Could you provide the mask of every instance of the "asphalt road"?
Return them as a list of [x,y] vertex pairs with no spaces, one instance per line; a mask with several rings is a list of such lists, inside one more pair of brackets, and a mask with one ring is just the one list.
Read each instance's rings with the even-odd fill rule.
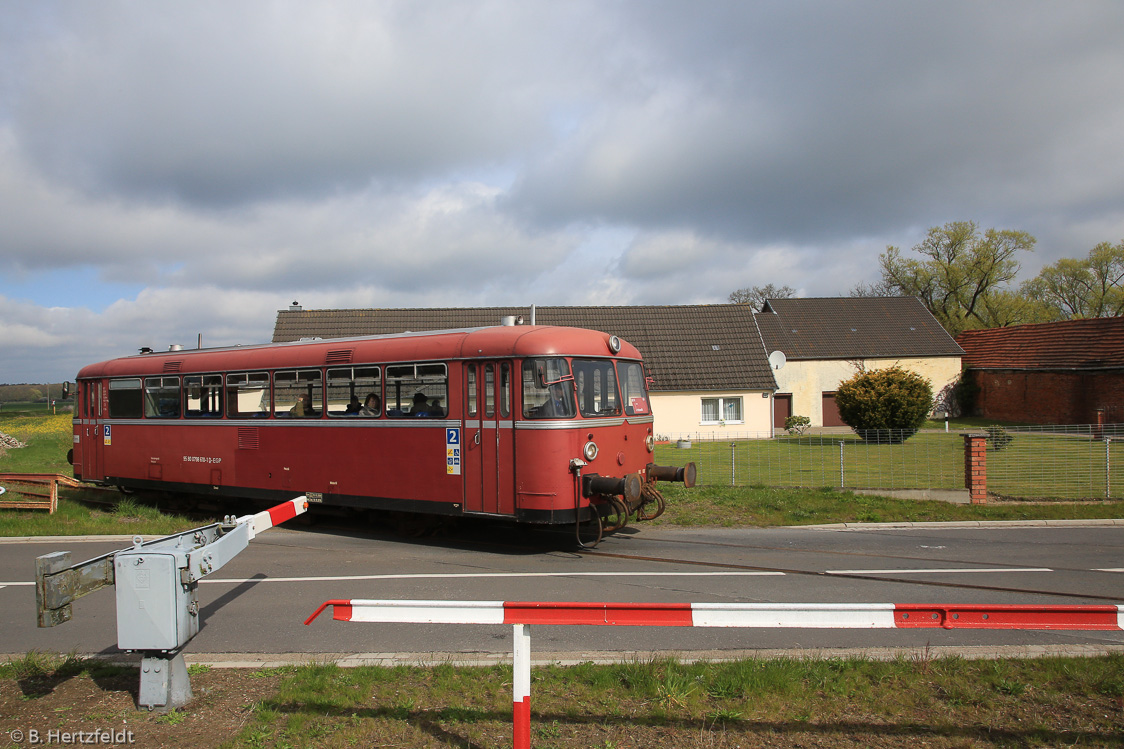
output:
[[[190,660],[234,658],[265,660],[323,654],[418,661],[509,658],[512,632],[503,625],[395,625],[334,622],[327,613],[307,627],[302,621],[327,599],[386,598],[469,600],[704,602],[836,602],[1034,604],[1124,603],[1124,526],[1034,528],[1005,526],[981,528],[923,526],[905,529],[631,529],[607,538],[593,552],[577,553],[568,538],[484,525],[449,537],[405,540],[371,530],[276,528],[258,537],[247,550],[200,584],[201,631],[184,652]],[[534,626],[532,640],[535,653],[565,660],[606,659],[668,651],[714,658],[759,649],[834,648],[978,648],[1090,650],[1124,646],[1124,631],[775,630]],[[0,653],[23,654],[30,650],[92,654],[117,654],[114,592],[103,589],[76,602],[72,621],[51,629],[35,628],[34,558],[42,554],[69,549],[77,562],[130,545],[123,541],[66,540],[46,542],[0,542]]]

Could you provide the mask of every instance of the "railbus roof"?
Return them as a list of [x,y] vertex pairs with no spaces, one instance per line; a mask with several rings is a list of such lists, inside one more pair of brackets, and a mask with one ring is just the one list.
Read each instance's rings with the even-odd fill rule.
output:
[[[187,349],[135,354],[88,365],[77,374],[79,379],[108,376],[150,375],[333,366],[345,366],[353,364],[542,356],[614,356],[609,347],[610,333],[572,327],[516,325],[414,332],[197,349]],[[641,355],[635,347],[623,340],[617,358],[640,359]]]

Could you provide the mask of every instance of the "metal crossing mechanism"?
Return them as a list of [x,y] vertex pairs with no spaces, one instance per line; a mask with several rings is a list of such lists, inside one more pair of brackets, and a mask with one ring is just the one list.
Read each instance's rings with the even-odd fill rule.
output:
[[646,603],[377,600],[327,600],[304,623],[311,624],[326,608],[332,607],[334,621],[382,623],[513,624],[513,748],[530,749],[530,625],[670,626],[697,627],[879,629],[904,628],[1095,630],[1124,630],[1124,605],[1025,606],[1021,605],[847,603]]
[[242,551],[258,534],[307,511],[307,498],[302,496],[256,514],[239,517],[227,516],[224,521],[146,542],[139,536],[134,537],[133,546],[72,565],[70,552],[56,552],[36,558],[36,595],[38,627],[52,627],[71,620],[73,601],[106,586],[116,586],[118,648],[142,653],[138,706],[169,711],[190,701],[193,695],[181,649],[199,632],[198,580],[218,570]]

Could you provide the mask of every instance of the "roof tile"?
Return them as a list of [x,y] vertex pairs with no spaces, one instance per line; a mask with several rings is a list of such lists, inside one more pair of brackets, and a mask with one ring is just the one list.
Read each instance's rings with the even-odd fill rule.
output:
[[[662,391],[691,390],[775,390],[776,384],[764,354],[751,309],[742,305],[713,305],[578,307],[536,307],[536,324],[588,328],[616,334],[641,350],[653,380],[651,389]],[[478,308],[421,308],[328,310],[280,310],[272,340],[282,342],[312,337],[333,338],[498,325],[503,316],[521,317],[529,324],[532,310],[528,307],[486,307]]]
[[1124,367],[1124,317],[1111,317],[1024,325],[993,329],[965,331],[956,338],[965,351],[964,365],[978,368],[1080,370],[1114,369]]

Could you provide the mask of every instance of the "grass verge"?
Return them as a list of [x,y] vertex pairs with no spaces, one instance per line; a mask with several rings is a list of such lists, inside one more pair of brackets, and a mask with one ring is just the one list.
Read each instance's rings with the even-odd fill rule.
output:
[[1046,520],[1124,518],[1124,501],[1107,501],[1091,503],[1066,502],[963,505],[933,500],[912,500],[863,495],[832,489],[809,489],[774,487],[728,487],[706,486],[685,489],[678,485],[661,485],[661,490],[667,499],[667,511],[651,525],[703,527],[776,526],[863,522],[921,522]]
[[[989,747],[1120,746],[1124,703],[1124,656],[982,660],[927,657],[923,652],[891,661],[763,659],[689,664],[663,658],[610,665],[542,666],[531,671],[532,743],[538,748],[598,747],[873,746]],[[186,709],[163,715],[130,711],[128,690],[136,687],[137,671],[63,655],[52,661],[37,653],[0,667],[0,730],[79,726],[94,719],[129,725],[140,745],[251,747],[328,746],[490,747],[511,745],[511,669],[507,667],[369,667],[342,669],[330,664],[255,670],[195,669],[191,675],[196,698]]]

